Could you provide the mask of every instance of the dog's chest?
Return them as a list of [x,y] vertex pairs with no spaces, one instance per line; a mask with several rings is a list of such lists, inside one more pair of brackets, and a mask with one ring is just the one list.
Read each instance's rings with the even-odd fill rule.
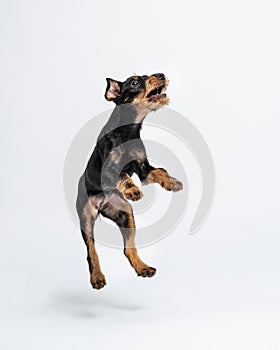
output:
[[145,152],[143,148],[137,147],[139,145],[133,145],[133,142],[128,142],[128,144],[123,144],[119,146],[113,148],[110,153],[110,157],[113,163],[118,164],[122,163],[124,165],[128,163],[133,161],[137,161],[139,163],[143,162],[145,158]]

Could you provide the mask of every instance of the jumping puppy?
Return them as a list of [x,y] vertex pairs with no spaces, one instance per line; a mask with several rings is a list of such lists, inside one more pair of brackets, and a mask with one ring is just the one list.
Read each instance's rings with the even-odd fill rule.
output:
[[169,191],[178,191],[182,189],[182,183],[168,174],[166,170],[159,168],[155,168],[149,164],[144,145],[140,137],[140,132],[143,120],[150,111],[154,111],[168,104],[169,100],[165,93],[169,80],[161,73],[148,76],[131,76],[124,83],[111,79],[107,79],[107,85],[105,97],[108,101],[113,101],[116,105],[107,123],[103,128],[98,138],[96,146],[90,158],[84,173],[80,179],[76,206],[80,221],[80,226],[83,238],[87,248],[87,257],[90,274],[90,281],[93,288],[100,289],[106,285],[105,277],[101,271],[98,257],[95,246],[93,231],[94,223],[99,213],[115,222],[120,229],[124,242],[124,253],[139,276],[146,277],[152,277],[156,273],[156,269],[145,264],[138,256],[134,241],[135,235],[135,225],[132,207],[127,200],[137,201],[143,197],[142,191],[132,182],[131,175],[136,172],[142,184],[157,183]]

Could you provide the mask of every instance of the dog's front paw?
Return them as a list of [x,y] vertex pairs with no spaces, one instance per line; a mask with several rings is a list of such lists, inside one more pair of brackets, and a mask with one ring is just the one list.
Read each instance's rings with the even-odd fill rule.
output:
[[138,276],[146,277],[150,278],[154,276],[156,272],[156,269],[152,267],[146,266],[142,268],[138,271],[137,272]]
[[170,178],[170,190],[174,192],[175,192],[179,191],[183,189],[183,185],[182,182],[181,182],[175,178]]
[[143,194],[139,188],[135,185],[134,185],[130,187],[125,189],[123,192],[124,197],[129,200],[136,201],[140,200],[143,196]]
[[104,287],[106,284],[105,276],[100,272],[92,275],[91,276],[90,281],[93,289],[97,289],[98,290]]

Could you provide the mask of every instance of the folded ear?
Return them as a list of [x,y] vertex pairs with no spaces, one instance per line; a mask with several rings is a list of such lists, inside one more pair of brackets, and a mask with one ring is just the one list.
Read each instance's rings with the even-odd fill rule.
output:
[[105,98],[109,101],[111,101],[118,97],[121,89],[122,83],[109,78],[106,78],[107,84],[107,86],[105,94]]

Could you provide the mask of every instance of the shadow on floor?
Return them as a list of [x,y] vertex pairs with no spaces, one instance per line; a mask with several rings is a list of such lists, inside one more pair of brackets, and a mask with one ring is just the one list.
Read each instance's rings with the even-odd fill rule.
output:
[[99,294],[99,295],[94,291],[89,291],[89,293],[82,291],[71,292],[67,291],[56,294],[51,298],[50,305],[56,312],[67,314],[75,317],[82,318],[96,318],[110,312],[111,316],[115,312],[121,311],[128,312],[137,312],[145,310],[144,305],[137,305],[136,301],[131,300],[131,299],[124,296],[119,296],[117,295],[111,296]]

